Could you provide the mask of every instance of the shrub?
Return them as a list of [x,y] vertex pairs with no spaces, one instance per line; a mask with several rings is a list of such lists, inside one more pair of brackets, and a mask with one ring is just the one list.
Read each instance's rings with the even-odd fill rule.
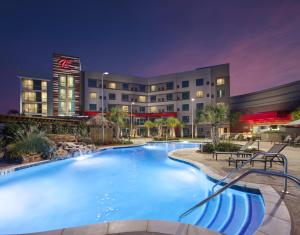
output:
[[203,147],[203,152],[210,153],[215,152],[213,151],[224,152],[234,152],[239,150],[240,148],[240,146],[229,142],[221,142],[219,143],[214,145],[211,143],[205,144]]
[[156,141],[166,141],[179,140],[179,138],[173,138],[159,137],[153,137],[153,140]]
[[129,144],[133,144],[133,142],[129,140],[122,140],[121,143],[122,144],[126,145]]
[[204,144],[202,148],[202,151],[206,153],[213,153],[215,149],[214,145],[211,143],[206,143],[208,144]]
[[24,156],[27,154],[40,154],[42,158],[46,159],[50,158],[52,154],[55,150],[56,148],[54,142],[53,142],[46,137],[45,137],[43,133],[37,133],[33,132],[26,135],[15,143],[7,146],[5,156],[5,160],[9,162],[13,162],[20,163],[24,160]]

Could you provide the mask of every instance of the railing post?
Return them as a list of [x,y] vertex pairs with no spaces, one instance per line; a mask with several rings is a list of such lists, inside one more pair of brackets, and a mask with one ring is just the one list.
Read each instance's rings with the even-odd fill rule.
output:
[[[282,158],[284,162],[284,174],[288,174],[288,161],[286,156],[282,154],[281,153],[282,157]],[[286,194],[290,193],[288,191],[288,179],[286,178],[284,178],[284,188],[282,192]]]

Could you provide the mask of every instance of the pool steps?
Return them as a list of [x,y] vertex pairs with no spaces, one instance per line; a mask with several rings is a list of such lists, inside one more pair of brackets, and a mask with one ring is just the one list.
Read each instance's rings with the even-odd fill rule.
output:
[[260,226],[261,220],[257,219],[256,220],[257,214],[255,211],[255,204],[259,202],[255,201],[257,197],[252,197],[249,195],[236,195],[229,193],[222,193],[204,205],[202,209],[197,210],[194,212],[199,214],[197,218],[193,224],[200,227],[205,227],[212,230],[220,232],[224,234],[236,235],[253,234],[257,229]]

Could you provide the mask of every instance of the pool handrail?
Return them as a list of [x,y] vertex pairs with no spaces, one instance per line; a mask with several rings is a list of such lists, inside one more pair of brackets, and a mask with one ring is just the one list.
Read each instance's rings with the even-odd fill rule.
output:
[[[244,166],[252,161],[259,156],[263,155],[264,156],[268,156],[281,157],[283,160],[283,165],[284,171],[283,171],[286,175],[288,172],[288,161],[286,156],[280,153],[273,153],[263,152],[259,152],[255,154],[246,161],[244,162],[238,167],[229,172],[227,175],[215,183],[212,188],[212,192],[214,192],[214,189],[219,185],[222,183],[224,183],[226,179],[227,179],[231,176],[240,171]],[[284,192],[287,192],[287,183],[285,178],[284,187]]]
[[255,174],[268,175],[280,177],[287,179],[285,180],[289,179],[296,183],[300,188],[300,179],[292,175],[291,175],[284,173],[273,171],[266,171],[258,169],[251,169],[238,176],[230,182],[224,186],[214,193],[210,195],[203,200],[198,203],[183,213],[179,216],[179,220],[181,220],[181,219],[189,214],[197,208],[200,207],[230,187],[242,179],[250,174]]

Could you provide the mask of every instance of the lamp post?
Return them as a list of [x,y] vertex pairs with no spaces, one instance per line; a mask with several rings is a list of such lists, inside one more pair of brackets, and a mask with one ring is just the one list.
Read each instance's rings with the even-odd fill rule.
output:
[[132,109],[132,106],[136,103],[132,102],[131,105],[131,109],[130,122],[130,134],[129,134],[131,137],[133,124]]
[[104,72],[102,73],[101,82],[102,95],[101,104],[101,114],[102,118],[101,116],[102,120],[102,139],[103,145],[105,141],[104,138],[104,85],[103,80],[104,76],[109,74],[108,72]]
[[194,100],[196,99],[192,98],[191,100],[192,104],[191,102],[192,108],[192,140],[194,137]]

